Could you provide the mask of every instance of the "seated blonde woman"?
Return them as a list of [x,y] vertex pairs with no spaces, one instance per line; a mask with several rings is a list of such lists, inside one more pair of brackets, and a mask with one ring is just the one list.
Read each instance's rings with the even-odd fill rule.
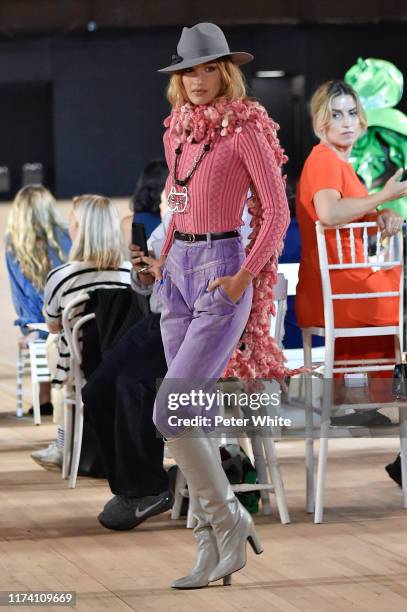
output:
[[[55,335],[53,345],[49,346],[50,366],[53,377],[52,384],[60,388],[69,377],[69,368],[70,356],[62,328],[62,315],[67,304],[74,298],[100,288],[127,288],[130,284],[130,274],[131,264],[125,260],[125,249],[120,226],[119,214],[109,198],[97,195],[83,195],[74,199],[70,219],[69,232],[73,242],[68,263],[52,270],[48,276],[44,293],[44,315],[50,332]],[[44,467],[51,469],[59,468],[62,464],[63,432],[63,405],[60,401],[55,408],[54,418],[58,424],[58,438],[48,448],[32,453],[32,458]],[[70,321],[72,326],[82,314],[85,306],[85,302],[76,307],[74,315]]]
[[[5,253],[12,298],[17,318],[14,322],[20,329],[22,336],[18,342],[24,347],[39,336],[46,339],[47,333],[30,330],[29,324],[43,322],[44,288],[48,272],[66,260],[71,244],[66,225],[57,212],[55,199],[48,189],[40,185],[27,185],[18,191],[12,204],[8,219],[5,243]],[[40,401],[42,414],[52,414],[52,405],[50,401],[50,383],[40,383]]]
[[[352,146],[367,127],[366,118],[357,94],[349,85],[340,81],[329,81],[319,87],[311,100],[311,109],[314,131],[320,142],[313,148],[305,162],[298,185],[296,211],[301,237],[302,250],[296,298],[296,311],[299,327],[324,326],[324,316],[322,288],[315,227],[317,219],[326,226],[336,226],[359,220],[375,220],[382,231],[382,237],[394,235],[401,230],[402,220],[391,208],[376,211],[377,207],[407,194],[407,181],[400,182],[401,171],[396,172],[387,182],[381,191],[370,196],[349,162]],[[398,298],[370,299],[368,307],[365,300],[337,300],[334,305],[335,325],[339,327],[379,326],[394,325],[398,320]],[[330,274],[334,293],[349,293],[398,290],[400,269],[396,268],[374,271],[370,268],[334,271]],[[383,336],[378,343],[376,338],[339,338],[335,344],[335,358],[343,360],[394,356],[394,340],[392,336]],[[328,252],[334,253],[335,236],[330,231],[326,236]],[[357,253],[363,251],[361,234],[355,237],[355,248]]]

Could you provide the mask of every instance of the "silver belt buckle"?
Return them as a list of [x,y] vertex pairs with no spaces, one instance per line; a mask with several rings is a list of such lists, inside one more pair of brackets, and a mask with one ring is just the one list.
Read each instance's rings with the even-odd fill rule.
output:
[[188,242],[194,242],[195,240],[195,234],[188,234]]

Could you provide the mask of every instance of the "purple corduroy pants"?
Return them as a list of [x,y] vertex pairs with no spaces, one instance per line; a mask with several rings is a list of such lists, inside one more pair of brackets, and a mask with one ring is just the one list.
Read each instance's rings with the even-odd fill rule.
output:
[[168,371],[158,392],[154,412],[154,421],[159,431],[168,438],[183,434],[185,426],[175,423],[171,417],[186,419],[198,416],[213,416],[215,408],[208,410],[208,406],[184,401],[178,408],[170,407],[168,399],[171,394],[189,393],[193,390],[211,391],[214,384],[222,375],[232,354],[236,347],[245,328],[251,309],[253,290],[251,283],[236,304],[229,298],[221,286],[210,292],[207,288],[210,281],[223,276],[233,275],[238,272],[245,257],[244,248],[240,237],[189,243],[175,239],[168,254],[163,272],[163,280],[159,286],[158,293],[162,303],[161,330]]

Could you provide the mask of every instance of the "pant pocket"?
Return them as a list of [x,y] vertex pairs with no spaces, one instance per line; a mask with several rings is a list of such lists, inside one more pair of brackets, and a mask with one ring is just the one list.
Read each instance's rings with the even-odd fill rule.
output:
[[218,286],[213,291],[207,291],[200,297],[198,299],[195,304],[195,312],[207,312],[213,314],[220,315],[233,313],[241,301],[243,296],[235,303],[227,296],[222,287]]
[[233,306],[237,306],[242,299],[244,295],[244,292],[242,295],[239,299],[235,302],[229,297],[222,285],[220,285],[214,290],[219,292],[218,293],[217,298],[218,298],[222,300],[226,303]]

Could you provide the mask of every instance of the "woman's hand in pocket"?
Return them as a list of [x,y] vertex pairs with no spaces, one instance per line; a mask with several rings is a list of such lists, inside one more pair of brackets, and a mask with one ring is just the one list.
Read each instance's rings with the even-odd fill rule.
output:
[[220,277],[212,281],[208,285],[208,291],[213,291],[217,287],[221,286],[227,297],[234,303],[235,303],[240,299],[247,287],[249,283],[243,281],[239,274],[232,276],[228,276]]

